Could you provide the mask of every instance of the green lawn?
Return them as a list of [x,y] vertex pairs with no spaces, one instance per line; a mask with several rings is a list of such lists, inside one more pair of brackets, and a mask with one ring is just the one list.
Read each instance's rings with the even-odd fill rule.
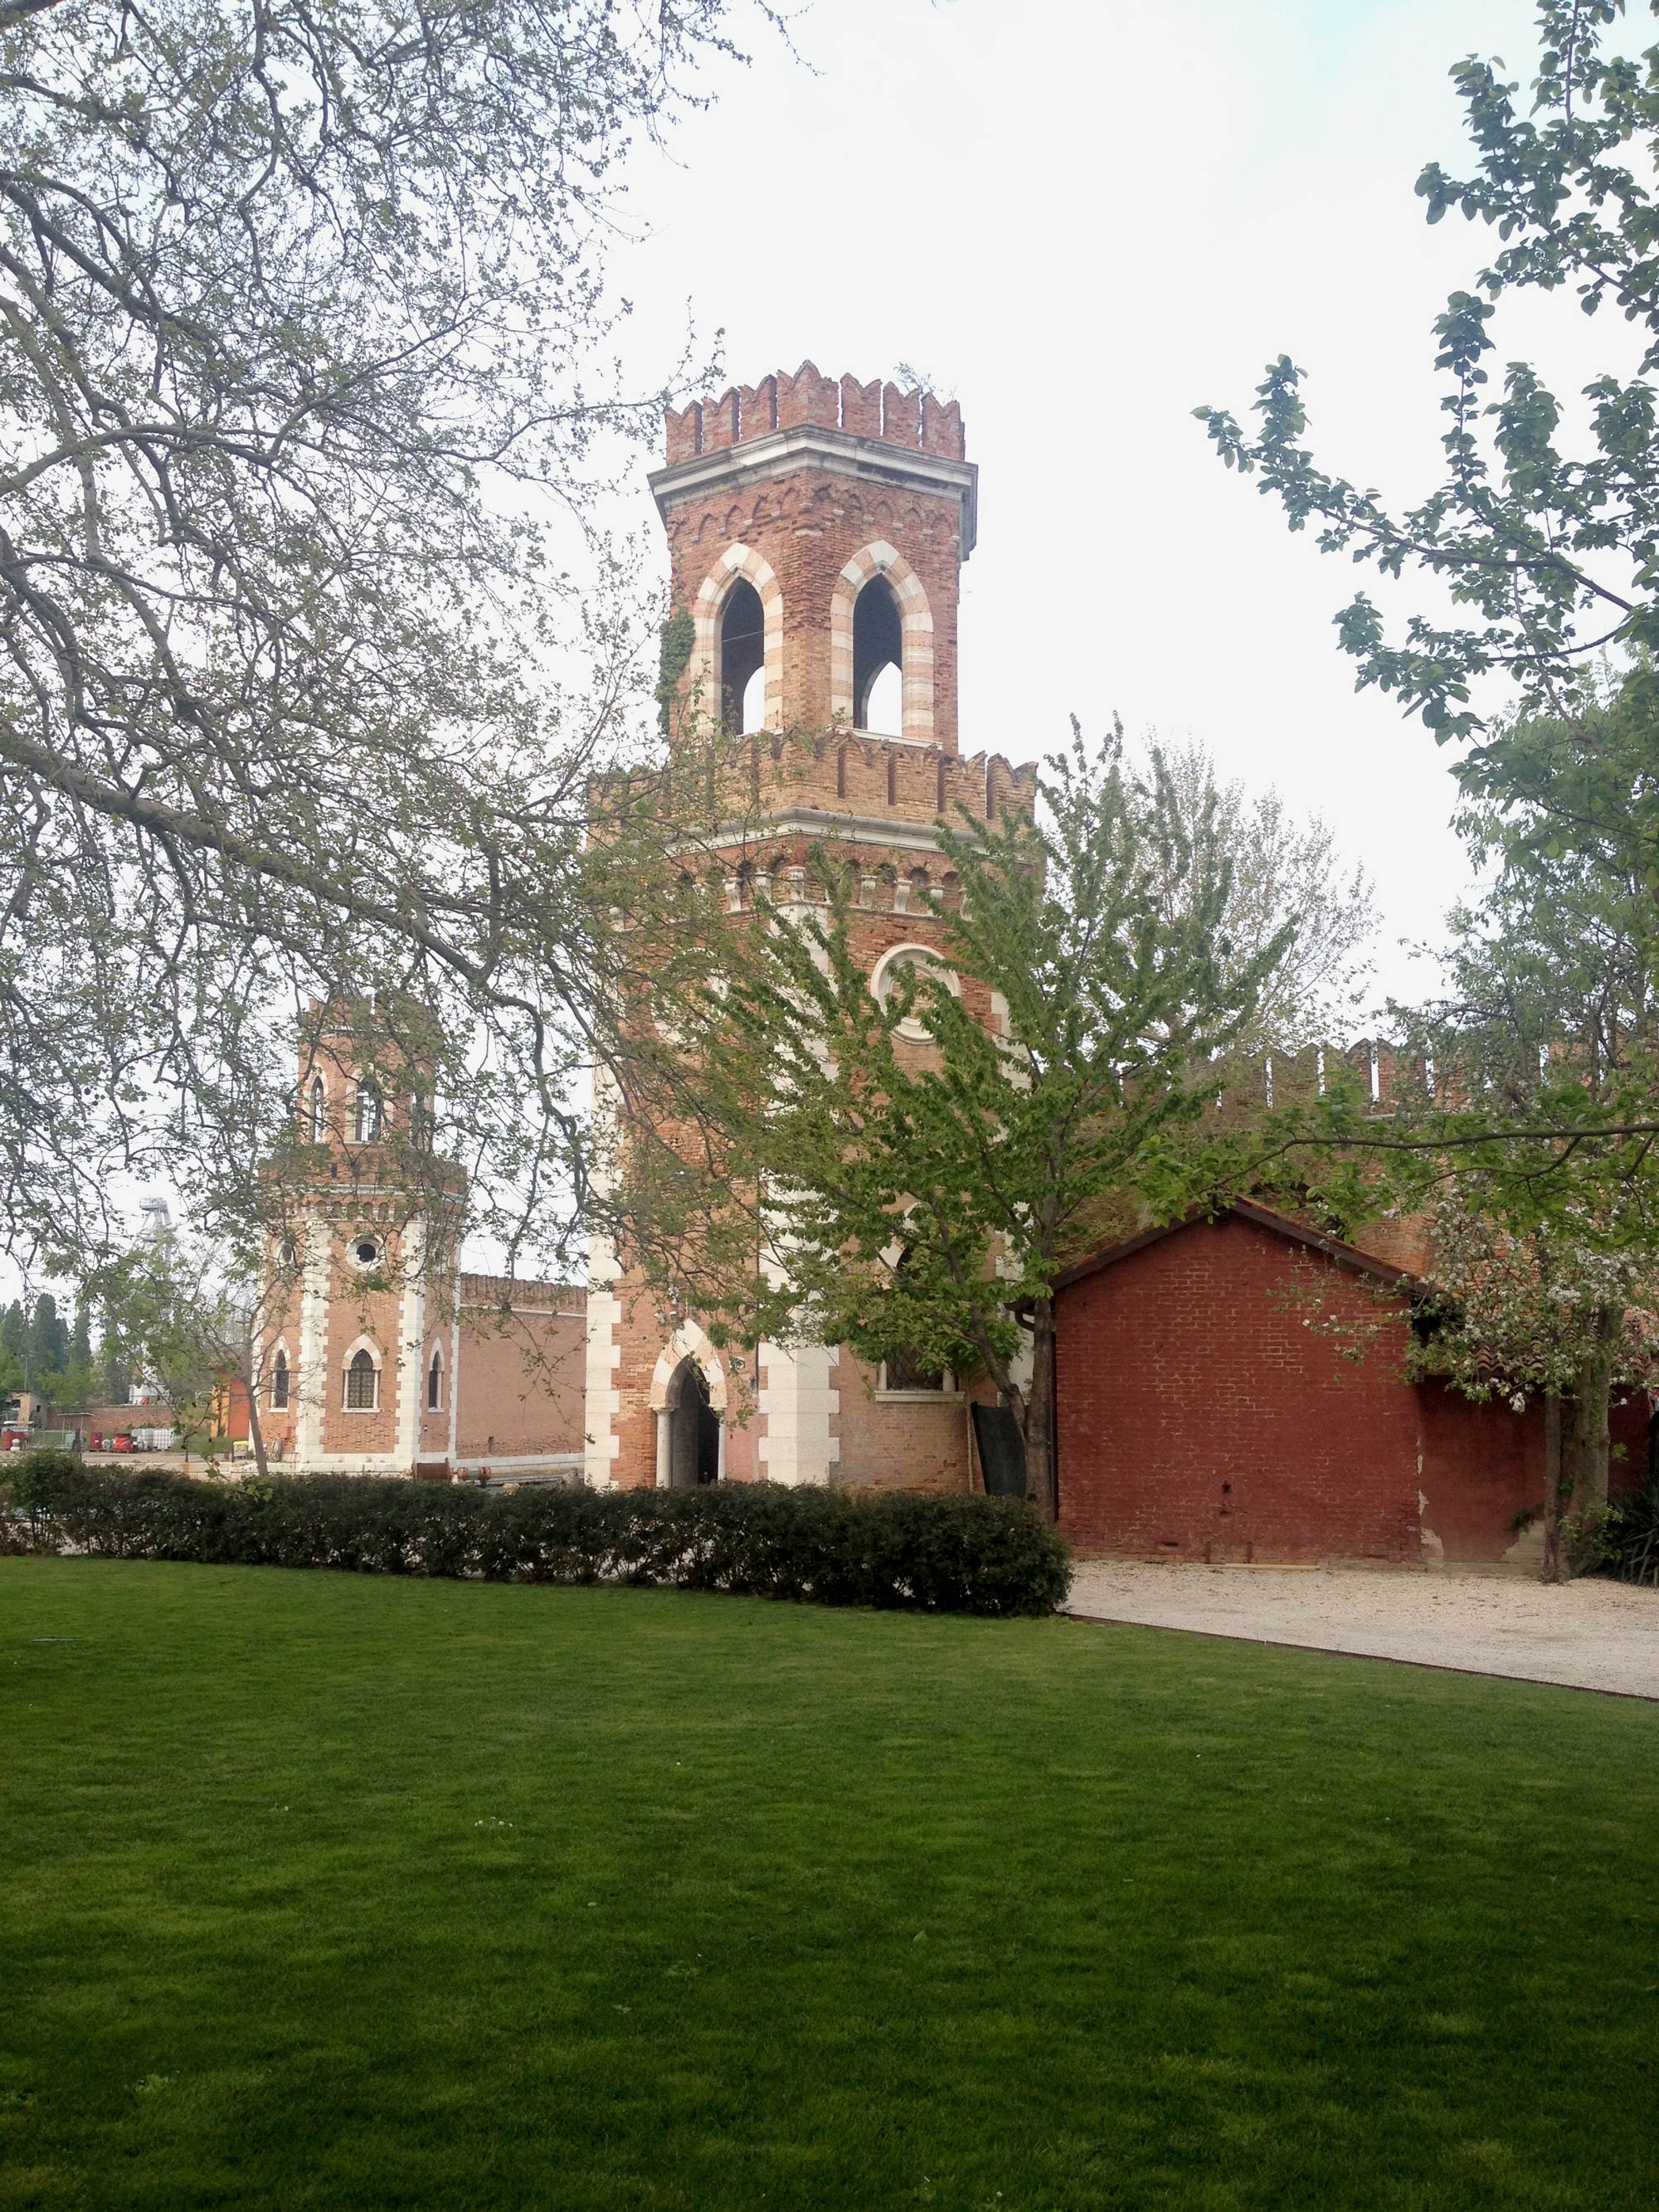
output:
[[1659,2203],[1659,1708],[1583,1693],[1124,1629],[864,1615],[680,1595],[473,1586],[239,1569],[1,1560],[0,2206],[82,2207],[870,2208],[1640,2206]]

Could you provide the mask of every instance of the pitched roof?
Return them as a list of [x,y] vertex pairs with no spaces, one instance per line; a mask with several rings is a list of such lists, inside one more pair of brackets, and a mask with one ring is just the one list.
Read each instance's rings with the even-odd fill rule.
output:
[[1321,1254],[1333,1263],[1388,1284],[1416,1290],[1421,1279],[1409,1271],[1378,1260],[1331,1236],[1310,1229],[1290,1218],[1241,1199],[1213,1212],[1198,1209],[1182,1218],[1109,1246],[1091,1257],[1065,1270],[1054,1279],[1053,1289],[1057,1291],[1119,1262],[1137,1251],[1197,1225],[1234,1216]]

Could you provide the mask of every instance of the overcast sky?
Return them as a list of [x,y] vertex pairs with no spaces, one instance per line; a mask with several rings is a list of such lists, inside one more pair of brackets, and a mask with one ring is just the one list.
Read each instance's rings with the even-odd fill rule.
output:
[[[1244,411],[1266,362],[1285,350],[1310,374],[1315,452],[1323,465],[1395,495],[1419,495],[1436,478],[1441,426],[1430,327],[1449,290],[1473,279],[1492,239],[1455,216],[1430,229],[1412,187],[1425,158],[1468,167],[1449,65],[1467,52],[1500,55],[1527,81],[1534,70],[1530,0],[814,0],[793,17],[798,60],[757,32],[750,66],[713,72],[714,106],[677,131],[670,158],[636,164],[632,204],[652,234],[619,256],[616,273],[638,307],[632,344],[642,366],[667,357],[690,311],[705,338],[723,327],[731,381],[812,361],[865,380],[908,362],[960,400],[981,481],[979,545],[965,573],[962,628],[962,746],[1032,758],[1063,739],[1070,714],[1203,738],[1222,767],[1322,811],[1376,875],[1389,940],[1429,934],[1464,881],[1444,754],[1376,693],[1357,695],[1331,625],[1358,573],[1287,532],[1278,508],[1216,461],[1191,409],[1206,401]],[[1617,325],[1584,322],[1561,295],[1514,322],[1512,345],[1577,388],[1595,366],[1621,361]],[[1383,981],[1407,988],[1412,972],[1390,956]],[[655,529],[643,489],[632,521]]]

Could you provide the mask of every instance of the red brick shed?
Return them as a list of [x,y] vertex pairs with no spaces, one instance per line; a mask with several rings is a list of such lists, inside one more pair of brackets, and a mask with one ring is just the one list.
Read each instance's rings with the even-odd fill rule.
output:
[[[1544,1487],[1544,1409],[1471,1401],[1437,1382],[1412,1383],[1401,1371],[1401,1334],[1384,1326],[1401,1270],[1266,1210],[1241,1202],[1217,1218],[1188,1221],[1117,1244],[1060,1277],[1056,1287],[1056,1384],[1060,1529],[1082,1553],[1225,1561],[1359,1560],[1401,1564],[1531,1562],[1540,1540],[1517,1532],[1516,1517],[1540,1505]],[[1616,1483],[1645,1476],[1648,1407],[1634,1399],[1615,1410]]]

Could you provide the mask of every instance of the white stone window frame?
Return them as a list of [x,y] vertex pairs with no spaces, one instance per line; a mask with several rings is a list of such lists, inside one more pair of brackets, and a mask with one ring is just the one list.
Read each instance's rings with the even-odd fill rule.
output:
[[[347,1241],[345,1255],[348,1263],[361,1273],[369,1273],[383,1265],[386,1255],[386,1240],[379,1231],[370,1228],[362,1228],[353,1231]],[[374,1255],[369,1260],[361,1257],[359,1247],[366,1243],[374,1246]]]
[[[379,1346],[368,1335],[360,1335],[345,1351],[342,1368],[341,1411],[348,1414],[364,1415],[380,1412],[380,1385],[383,1360]],[[368,1353],[374,1379],[374,1403],[367,1407],[350,1404],[350,1381],[356,1359],[362,1353]]]
[[313,1066],[304,1091],[304,1113],[311,1143],[319,1144],[326,1141],[328,1131],[328,1088],[321,1071]]
[[891,544],[879,539],[868,544],[849,558],[836,581],[831,599],[830,656],[831,720],[850,731],[854,727],[854,609],[859,594],[875,576],[884,576],[897,599],[902,634],[901,742],[926,746],[936,743],[933,620],[924,587],[915,573]]
[[887,1362],[879,1363],[875,1395],[878,1402],[888,1404],[936,1404],[960,1402],[963,1394],[953,1370],[943,1370],[940,1387],[935,1390],[905,1388],[890,1388],[887,1380]]
[[[880,957],[871,974],[871,989],[878,1004],[886,1007],[885,985],[887,977],[895,965],[920,957],[940,971],[953,996],[961,999],[961,981],[934,946],[918,940],[906,940],[887,949]],[[932,1032],[913,1015],[903,1018],[896,1024],[894,1034],[909,1042],[932,1043]]]
[[750,582],[762,603],[763,623],[763,726],[769,732],[784,728],[782,689],[784,652],[783,598],[776,574],[763,556],[739,542],[727,547],[717,564],[700,586],[693,605],[694,641],[691,670],[704,721],[716,729],[720,724],[723,675],[720,665],[720,629],[726,600],[738,580]]
[[[270,1411],[280,1413],[291,1410],[295,1395],[294,1364],[285,1336],[278,1338],[271,1348],[269,1385],[267,1395]],[[283,1395],[280,1401],[276,1395],[276,1384],[279,1372],[283,1382]]]
[[[441,1342],[434,1338],[429,1346],[423,1374],[422,1400],[424,1413],[441,1413],[446,1410],[445,1386],[448,1379],[448,1366],[444,1356]],[[439,1386],[437,1399],[434,1401],[431,1392],[431,1379],[434,1365],[438,1372]]]

